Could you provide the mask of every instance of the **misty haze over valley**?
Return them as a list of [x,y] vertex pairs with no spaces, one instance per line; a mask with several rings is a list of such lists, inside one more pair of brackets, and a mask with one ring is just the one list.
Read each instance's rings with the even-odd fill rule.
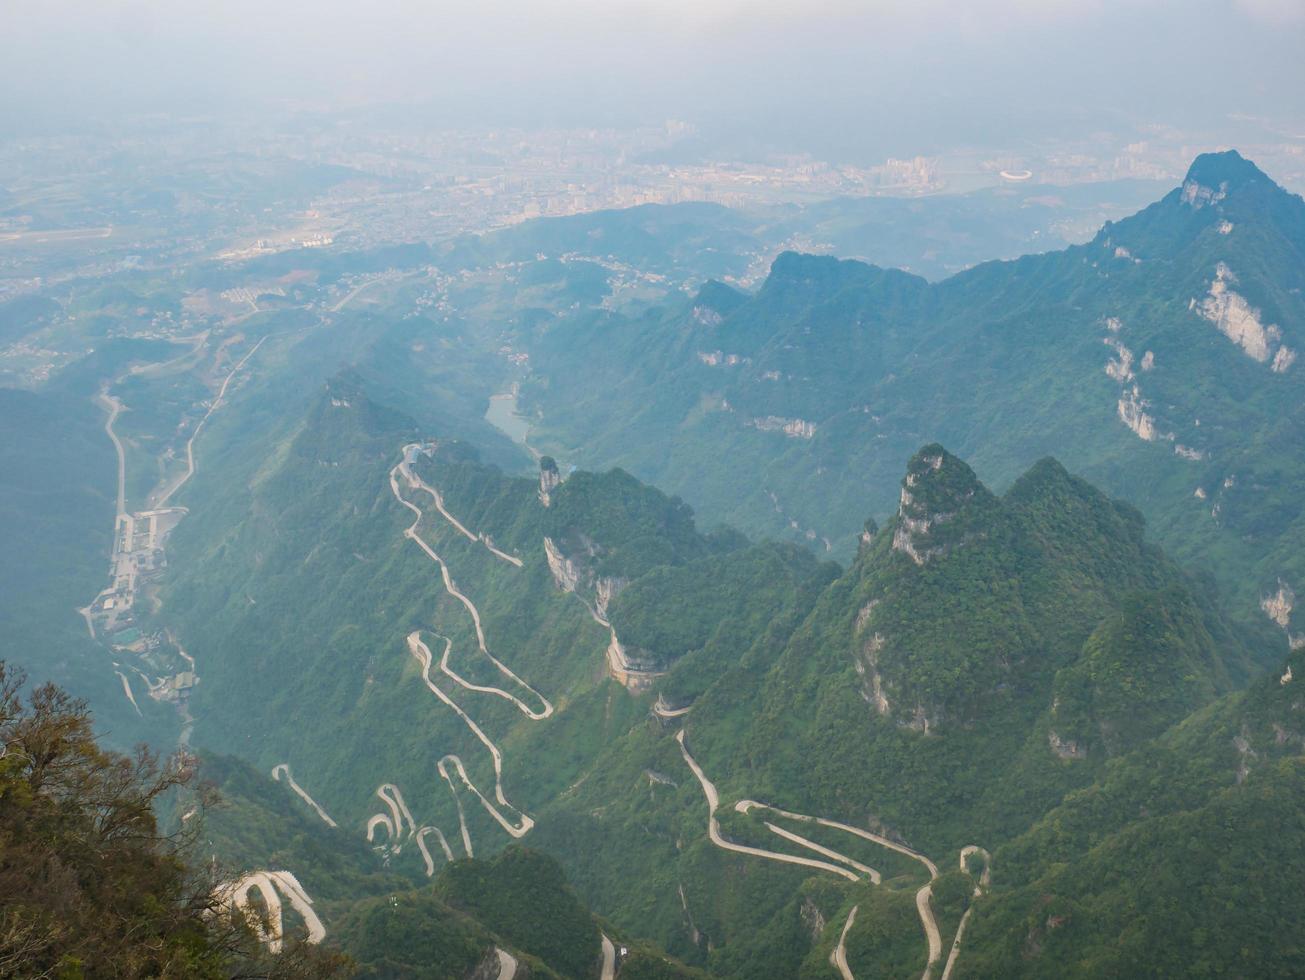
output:
[[820,980],[1305,975],[1305,211],[1305,7],[1297,0],[867,1],[547,0],[207,3],[53,0],[0,10],[0,800],[0,977]]

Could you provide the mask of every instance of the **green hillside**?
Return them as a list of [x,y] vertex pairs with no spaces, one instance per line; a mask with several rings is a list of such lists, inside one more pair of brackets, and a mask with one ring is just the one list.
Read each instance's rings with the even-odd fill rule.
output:
[[[517,841],[559,859],[584,903],[605,917],[611,928],[719,977],[823,976],[841,935],[848,960],[922,971],[929,956],[915,894],[926,885],[943,955],[979,881],[977,870],[958,870],[957,853],[970,844],[1000,856],[1065,800],[1103,784],[1123,761],[1252,677],[1278,640],[1231,624],[1211,583],[1190,576],[1148,541],[1142,515],[1045,459],[998,496],[939,444],[918,450],[899,483],[897,512],[879,528],[870,521],[846,569],[793,545],[751,544],[736,532],[699,533],[689,508],[621,472],[563,474],[547,459],[538,479],[508,477],[460,440],[429,439],[411,419],[380,404],[357,377],[330,382],[249,488],[248,511],[221,537],[181,538],[184,558],[164,599],[203,675],[192,701],[196,742],[252,760],[266,772],[283,763],[339,827],[287,839],[266,816],[266,840],[305,850],[307,865],[325,869],[324,908],[348,923],[346,949],[380,950],[366,934],[405,927],[442,901],[563,975],[584,974],[544,937],[522,932],[485,870],[458,871],[461,858],[491,856]],[[455,915],[428,938],[472,962],[489,947]],[[689,759],[722,794],[715,816],[724,839],[765,853],[737,854],[708,839],[704,788]],[[412,889],[433,875],[436,893],[386,908],[380,874],[400,875]],[[312,852],[336,838],[356,872]],[[306,804],[284,793],[278,809],[320,825]],[[486,896],[461,905],[448,897],[451,880]],[[999,896],[1009,880],[998,872],[986,895]],[[376,974],[408,976],[398,959]],[[242,834],[228,834],[226,850],[240,854]]]

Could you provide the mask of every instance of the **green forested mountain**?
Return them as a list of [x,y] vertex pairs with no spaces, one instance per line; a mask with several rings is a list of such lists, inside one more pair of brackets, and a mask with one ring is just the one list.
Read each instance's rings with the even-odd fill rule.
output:
[[1266,675],[1246,690],[1216,702],[1135,751],[1111,763],[1096,785],[1072,794],[1025,833],[995,854],[994,862],[1005,870],[1003,886],[978,907],[967,943],[967,976],[1290,976],[1299,973],[1302,952],[1299,940],[1281,927],[1305,916],[1300,888],[1303,792],[1300,678],[1305,660],[1297,651],[1283,670]]
[[[164,599],[203,675],[192,701],[196,741],[252,760],[266,772],[284,762],[335,829],[295,795],[226,823],[221,849],[249,866],[297,861],[326,870],[321,911],[328,930],[380,975],[417,976],[381,937],[402,930],[414,951],[439,949],[471,968],[496,944],[567,977],[586,973],[519,932],[489,868],[440,871],[447,858],[491,856],[515,841],[558,858],[585,903],[607,918],[606,934],[650,940],[649,970],[668,954],[719,977],[826,976],[837,943],[857,976],[940,968],[976,887],[982,890],[965,945],[986,950],[973,969],[996,963],[1024,886],[1003,871],[1004,855],[1085,794],[1106,792],[1116,773],[1205,713],[1237,702],[1236,690],[1276,655],[1277,636],[1232,625],[1210,581],[1191,577],[1148,541],[1142,516],[1046,458],[996,496],[965,463],[934,443],[913,454],[884,527],[869,522],[846,569],[796,545],[752,544],[735,532],[700,533],[687,506],[620,472],[564,474],[547,458],[537,480],[507,477],[459,440],[430,440],[410,418],[382,406],[356,377],[334,379],[249,488],[248,511],[224,537],[178,534],[179,568]],[[385,873],[419,886],[432,873],[437,887],[390,903]],[[704,778],[721,799],[713,815],[725,846],[709,836]],[[992,854],[992,882],[984,885],[975,854]],[[1033,883],[1052,866],[1034,859],[1021,874]],[[248,826],[280,850],[250,850]],[[450,881],[488,896],[453,901]],[[915,895],[928,885],[929,927]],[[330,839],[348,859],[321,856]]]
[[532,372],[522,394],[535,417],[534,443],[580,465],[618,465],[694,502],[702,514],[752,531],[796,536],[849,556],[867,510],[882,518],[893,507],[900,461],[925,442],[936,439],[969,459],[986,480],[1005,487],[1037,459],[1052,453],[1071,469],[1143,508],[1161,540],[1184,562],[1210,570],[1247,618],[1265,600],[1276,599],[1274,615],[1292,636],[1291,597],[1304,575],[1301,542],[1302,367],[1296,353],[1305,347],[1305,201],[1284,191],[1235,151],[1198,157],[1182,185],[1135,216],[1105,226],[1090,243],[1056,252],[982,265],[934,285],[908,274],[825,257],[781,254],[761,289],[749,296],[716,284],[688,302],[630,317],[598,311],[547,324],[530,347]]
[[[0,500],[31,567],[6,571],[0,631],[22,643],[24,662],[86,680],[109,737],[194,749],[209,787],[178,789],[161,808],[168,828],[195,837],[191,864],[312,937],[371,977],[684,977],[1290,975],[1296,971],[1302,798],[1298,585],[1305,520],[1300,485],[1305,207],[1235,153],[1199,157],[1181,188],[1077,248],[978,267],[938,283],[853,261],[785,252],[755,294],[713,280],[680,303],[671,281],[711,262],[733,277],[757,227],[719,208],[650,209],[519,226],[482,238],[370,257],[385,276],[314,307],[254,311],[234,329],[175,343],[109,339],[37,392],[0,391]],[[92,643],[74,610],[99,590],[113,522],[113,448],[104,425],[115,399],[128,507],[144,525],[161,497],[183,510],[131,620],[143,667],[127,678],[116,657],[130,645]],[[530,431],[498,434],[483,405],[519,393]],[[628,259],[661,284],[661,306],[619,297]],[[790,217],[855,237],[855,207]],[[136,308],[113,289],[94,301]],[[448,259],[454,273],[410,267]]]
[[[960,461],[933,445],[914,456],[903,484],[899,515],[864,541],[853,566],[831,583],[801,620],[763,630],[739,660],[724,665],[682,719],[652,722],[609,750],[587,781],[547,812],[538,829],[544,845],[565,855],[577,881],[599,907],[613,907],[663,923],[657,938],[683,957],[684,916],[691,916],[698,954],[723,975],[758,976],[780,946],[788,958],[780,976],[816,968],[828,954],[831,934],[810,931],[808,919],[841,923],[862,889],[823,875],[818,892],[799,897],[810,872],[723,853],[704,839],[701,792],[672,738],[681,725],[695,758],[722,793],[721,821],[728,838],[796,855],[761,819],[730,812],[740,798],[868,829],[910,844],[949,872],[961,847],[972,843],[991,850],[1056,805],[1065,794],[1090,785],[1118,759],[1228,689],[1256,657],[1213,609],[1209,596],[1143,539],[1141,518],[1047,460],[1036,466],[998,499]],[[924,881],[901,856],[828,830],[814,839],[882,870],[885,885],[866,897],[886,917],[897,902],[914,945],[868,920],[849,932],[865,967],[884,954],[899,957],[889,976],[924,967],[927,949],[911,926],[911,895]],[[959,915],[969,888],[945,875],[935,884],[938,915]],[[643,867],[663,908],[653,913],[647,893],[626,890],[631,867]],[[802,823],[788,820],[783,828],[809,835]]]

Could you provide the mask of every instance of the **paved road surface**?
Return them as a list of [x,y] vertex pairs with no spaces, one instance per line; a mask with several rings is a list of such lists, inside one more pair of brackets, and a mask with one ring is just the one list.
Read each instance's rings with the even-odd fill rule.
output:
[[720,831],[716,813],[719,806],[719,796],[716,788],[689,752],[684,737],[682,729],[676,737],[681,749],[682,755],[702,787],[708,804],[709,812],[708,830],[710,841],[724,849],[776,861],[809,867],[833,873],[852,881],[860,880],[858,875],[848,869],[822,861],[794,856],[738,844],[725,838]]
[[265,335],[241,359],[232,369],[225,378],[216,397],[188,440],[186,446],[187,470],[153,505],[153,509],[159,510],[164,508],[169,500],[193,475],[196,469],[196,465],[193,447],[196,439],[209,419],[221,404],[234,377],[267,339]]
[[497,548],[489,537],[482,532],[472,532],[446,509],[442,495],[437,489],[427,483],[410,468],[416,453],[421,447],[417,444],[409,444],[403,448],[403,461],[400,465],[400,469],[409,487],[425,491],[432,497],[439,512],[453,528],[472,542],[482,544],[491,554],[519,568],[524,566],[522,560]]
[[497,980],[513,980],[517,970],[518,962],[515,957],[503,949],[496,947],[495,951],[497,955],[499,963],[499,972]]
[[604,933],[602,936],[602,965],[601,969],[600,980],[613,980],[615,973],[615,961],[616,957],[614,945]]
[[119,519],[126,515],[125,482],[125,450],[114,430],[114,424],[122,408],[120,400],[106,392],[102,392],[98,399],[109,408],[109,414],[104,427],[106,433],[112,441],[116,452],[118,465],[117,476],[117,493],[116,514]]
[[288,871],[255,871],[218,889],[218,898],[223,907],[243,911],[249,907],[251,890],[260,891],[266,910],[266,928],[256,924],[261,939],[273,953],[280,953],[283,941],[282,893],[303,920],[308,931],[307,942],[314,944],[320,943],[326,934],[326,930],[312,907],[312,902],[295,875]]
[[837,945],[831,956],[831,961],[838,970],[843,980],[855,980],[846,958],[846,937],[856,918],[859,906],[853,906],[846,920]]
[[283,775],[291,789],[312,808],[327,825],[333,828],[337,827],[336,823],[312,797],[294,780],[288,764],[282,763],[274,767],[271,772],[272,778],[276,781],[280,781]]
[[[414,541],[439,566],[445,590],[464,605],[472,618],[479,649],[495,666],[499,671],[536,696],[544,707],[539,711],[522,708],[534,720],[550,717],[553,712],[553,706],[546,698],[523,680],[489,652],[478,610],[472,601],[458,589],[443,558],[421,537],[417,530],[424,516],[423,510],[404,498],[399,489],[396,473],[404,471],[404,464],[400,463],[390,473],[390,486],[393,494],[398,501],[416,515],[412,523],[404,532],[404,537]],[[520,701],[501,691],[503,696],[520,705]]]
[[[962,871],[966,870],[965,860],[971,854],[981,854],[984,859],[984,869],[976,886],[972,898],[977,899],[985,893],[990,884],[991,856],[988,851],[975,845],[968,845],[960,851],[959,863]],[[970,916],[974,908],[974,901],[972,900],[963,915],[957,930],[942,976],[942,980],[949,980],[960,952],[963,934]]]

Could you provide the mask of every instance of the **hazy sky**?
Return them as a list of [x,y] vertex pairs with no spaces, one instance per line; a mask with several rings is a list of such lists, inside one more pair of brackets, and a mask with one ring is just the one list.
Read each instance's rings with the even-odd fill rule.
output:
[[1006,138],[1134,121],[1215,126],[1229,113],[1305,118],[1305,0],[867,0],[530,0],[0,0],[0,123],[23,129],[35,120],[114,119],[125,111],[254,114],[285,103],[353,105],[395,101],[418,105],[432,121],[590,125],[685,119],[716,131],[834,152],[887,145],[900,154],[996,133]]

